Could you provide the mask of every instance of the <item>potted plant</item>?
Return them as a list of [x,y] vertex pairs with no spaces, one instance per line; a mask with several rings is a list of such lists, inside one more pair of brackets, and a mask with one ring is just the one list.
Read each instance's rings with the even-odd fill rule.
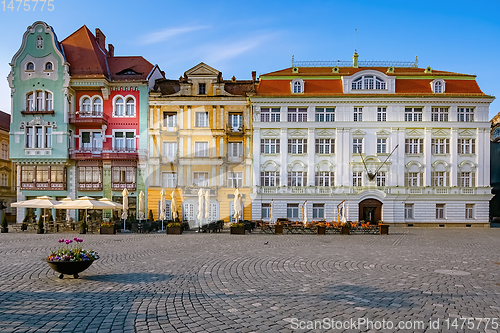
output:
[[82,221],[80,223],[80,234],[86,234],[87,232],[87,227],[88,227],[86,222],[85,221],[85,217],[83,217]]
[[116,233],[115,229],[114,224],[113,222],[102,222],[100,226],[100,234],[114,234]]
[[350,233],[351,225],[349,221],[346,221],[346,222],[342,224],[341,229],[341,235],[349,235]]
[[275,226],[275,234],[283,234],[284,225],[283,224],[281,221],[278,221]]
[[154,218],[152,210],[149,210],[149,214],[148,219],[150,222],[154,220]]
[[21,231],[26,231],[28,228],[28,224],[30,220],[30,217],[28,213],[23,220],[21,226]]
[[39,219],[37,225],[37,234],[44,234],[44,225],[43,218],[42,214],[40,214]]
[[6,216],[6,215],[4,212],[2,220],[0,224],[1,229],[1,233],[8,233],[8,224]]
[[389,231],[389,224],[383,224],[385,223],[381,220],[378,221],[379,230],[379,234],[382,235],[388,235]]
[[326,235],[326,224],[323,222],[321,222],[317,224],[317,234],[320,235]]
[[245,227],[244,223],[240,223],[236,222],[235,223],[231,223],[230,232],[230,234],[234,234],[243,235],[245,234]]
[[182,234],[182,227],[180,223],[176,222],[169,222],[167,225],[167,234],[175,234],[179,235]]
[[[73,240],[69,240],[61,239],[58,241],[62,246],[51,253],[46,259],[47,262],[52,269],[60,273],[59,278],[62,279],[64,275],[72,275],[76,278],[78,278],[78,274],[88,268],[93,262],[95,260],[99,258],[97,252],[90,250],[84,250],[79,244],[84,241],[75,237]],[[74,242],[76,243],[71,247],[70,244]]]

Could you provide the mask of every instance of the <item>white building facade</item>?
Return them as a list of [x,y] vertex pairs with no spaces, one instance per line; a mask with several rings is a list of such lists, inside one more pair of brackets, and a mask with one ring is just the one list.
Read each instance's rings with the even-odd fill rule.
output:
[[490,184],[489,107],[494,98],[484,94],[478,87],[474,76],[414,67],[359,67],[356,54],[352,67],[294,67],[261,76],[256,95],[251,98],[253,110],[253,195],[252,218],[267,220],[282,217],[302,221],[304,211],[308,220],[337,221],[337,205],[346,200],[348,220],[394,223],[412,226],[488,226],[489,201],[492,197]]

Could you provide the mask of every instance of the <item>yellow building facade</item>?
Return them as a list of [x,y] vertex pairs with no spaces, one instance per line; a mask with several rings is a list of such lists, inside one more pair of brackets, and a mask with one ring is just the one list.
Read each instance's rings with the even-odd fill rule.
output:
[[[254,91],[254,81],[223,80],[221,72],[201,62],[186,72],[179,80],[157,79],[154,90],[150,94],[149,124],[148,137],[149,144],[147,208],[157,220],[160,213],[160,195],[162,188],[166,191],[167,211],[167,219],[171,219],[170,210],[171,193],[175,192],[177,211],[182,219],[189,222],[191,227],[217,220],[232,221],[234,213],[233,201],[235,191],[237,187],[243,198],[243,219],[251,220],[251,201],[250,196],[252,180],[251,127],[250,107],[248,98]],[[200,190],[209,191],[209,198],[200,199]]]
[[[9,206],[12,202],[16,202],[16,169],[13,162],[9,159],[9,145],[10,115],[4,112],[0,111],[0,203],[7,207],[4,211],[7,215],[9,222],[14,222],[15,220],[16,209]],[[2,212],[0,210],[0,219],[3,218]]]

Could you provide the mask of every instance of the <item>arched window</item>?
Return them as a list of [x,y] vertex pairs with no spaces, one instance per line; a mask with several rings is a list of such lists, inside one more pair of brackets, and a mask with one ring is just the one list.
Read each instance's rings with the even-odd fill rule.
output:
[[85,97],[82,102],[82,110],[83,112],[88,113],[91,111],[91,103],[90,99],[91,98]]
[[353,90],[382,90],[386,89],[386,82],[380,78],[376,76],[372,75],[366,75],[358,78],[352,81],[351,88]]
[[442,93],[443,91],[443,85],[441,81],[437,81],[435,82],[434,83],[434,87],[433,92],[436,93]]
[[45,65],[45,70],[47,71],[51,71],[53,68],[53,66],[51,62],[47,62]]
[[34,105],[34,94],[35,93],[31,92],[27,94],[26,99],[26,111],[33,111],[35,110]]
[[36,110],[38,111],[42,111],[44,108],[44,93],[41,91],[36,91]]
[[133,98],[127,98],[126,103],[126,116],[134,116],[135,114],[135,102]]
[[102,101],[100,97],[96,97],[93,101],[93,109],[94,113],[101,113],[102,111]]
[[29,61],[26,65],[26,70],[29,71],[34,71],[35,67],[34,68],[34,63],[30,62]]
[[124,114],[124,103],[123,98],[120,97],[115,100],[115,115],[118,116],[123,116]]
[[304,81],[301,79],[294,79],[291,83],[291,92],[295,94],[300,94],[304,92]]
[[53,109],[53,104],[52,93],[48,92],[45,92],[45,110],[48,111],[52,111]]

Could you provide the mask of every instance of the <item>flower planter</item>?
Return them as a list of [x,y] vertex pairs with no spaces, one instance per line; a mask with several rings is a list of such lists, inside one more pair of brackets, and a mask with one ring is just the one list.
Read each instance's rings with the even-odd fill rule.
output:
[[344,235],[350,235],[350,228],[347,226],[341,226],[341,234]]
[[80,232],[78,233],[82,234],[86,234],[86,228],[80,228]]
[[0,229],[0,233],[8,233],[8,227],[1,227]]
[[39,234],[44,234],[44,229],[37,229],[36,233]]
[[178,226],[180,227],[167,227],[166,230],[167,232],[165,233],[170,234],[178,235],[182,234],[182,227]]
[[283,224],[276,224],[275,227],[274,233],[277,234],[283,234]]
[[384,224],[380,224],[382,225],[379,225],[379,234],[382,235],[388,235],[389,231],[389,225]]
[[93,260],[87,260],[85,261],[76,261],[72,262],[68,261],[47,261],[48,265],[56,272],[61,273],[58,278],[62,279],[66,273],[66,275],[73,275],[74,278],[78,278],[80,276],[77,274],[88,268],[93,262]]
[[320,235],[326,235],[326,226],[317,226],[317,234]]
[[101,227],[100,228],[100,234],[115,234],[116,232],[114,227],[109,227],[103,226]]
[[230,233],[233,234],[244,235],[245,233],[245,228],[243,227],[231,227],[230,229]]

